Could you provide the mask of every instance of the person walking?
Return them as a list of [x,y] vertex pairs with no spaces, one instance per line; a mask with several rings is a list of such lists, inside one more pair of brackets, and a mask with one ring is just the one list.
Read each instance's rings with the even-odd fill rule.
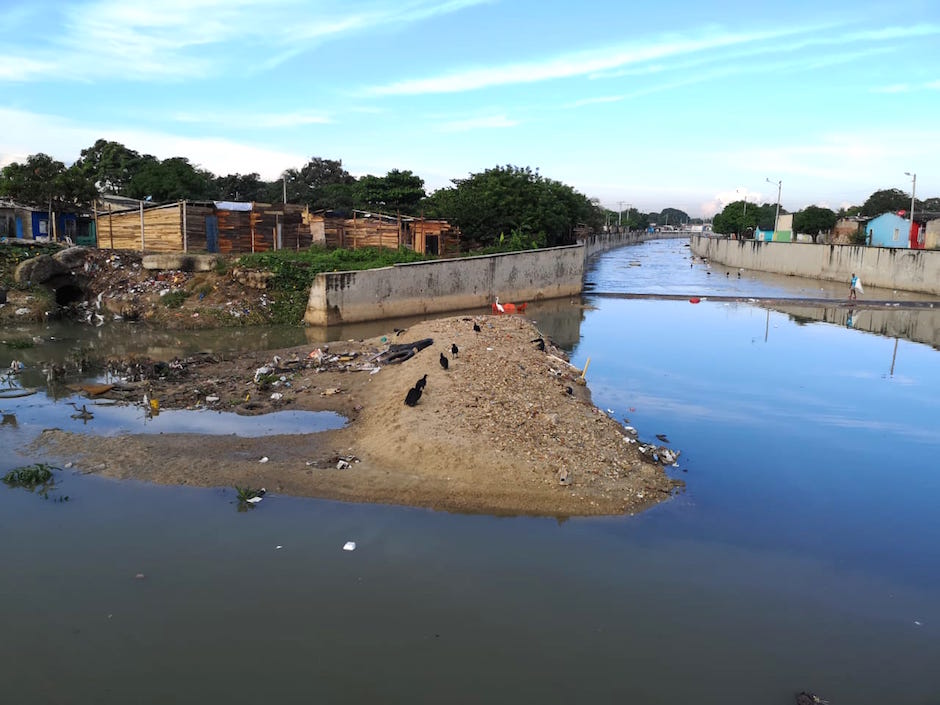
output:
[[859,279],[855,273],[853,273],[851,278],[850,285],[849,300],[857,300],[857,292],[861,290],[861,284]]

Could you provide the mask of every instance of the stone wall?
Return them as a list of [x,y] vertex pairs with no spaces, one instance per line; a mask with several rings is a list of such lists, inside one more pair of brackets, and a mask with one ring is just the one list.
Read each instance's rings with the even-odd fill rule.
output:
[[691,249],[694,254],[728,266],[783,274],[845,282],[855,273],[861,278],[863,285],[891,289],[898,289],[940,295],[940,251],[872,247],[849,245],[821,245],[806,243],[781,243],[696,236],[691,237]]

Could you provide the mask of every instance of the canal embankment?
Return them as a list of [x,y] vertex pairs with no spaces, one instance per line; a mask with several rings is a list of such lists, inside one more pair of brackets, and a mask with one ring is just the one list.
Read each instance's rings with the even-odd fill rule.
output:
[[865,286],[912,291],[940,296],[940,251],[899,248],[881,248],[853,245],[767,242],[752,240],[738,240],[692,235],[690,239],[691,250],[695,255],[726,266],[810,278],[846,282],[846,286],[854,272],[860,277]]
[[439,313],[491,305],[499,297],[505,302],[533,301],[571,296],[581,293],[586,264],[594,255],[617,247],[638,243],[661,236],[635,232],[593,234],[582,239],[575,245],[527,251],[400,264],[373,270],[320,273],[315,279],[310,291],[304,320],[311,325],[326,326],[407,316]]

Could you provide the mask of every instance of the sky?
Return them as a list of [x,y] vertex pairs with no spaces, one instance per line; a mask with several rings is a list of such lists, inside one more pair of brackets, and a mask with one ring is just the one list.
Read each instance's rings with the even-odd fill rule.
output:
[[940,196],[940,2],[933,0],[790,2],[785,3],[591,0],[170,0],[155,3],[120,0],[0,0],[0,166],[42,151],[69,165],[100,137],[162,159],[180,155],[218,175],[256,172],[268,181],[314,157],[339,160],[355,176],[407,169],[422,177],[429,192],[497,165],[529,166],[614,210],[680,208],[694,217],[709,217],[731,201],[772,202],[792,211],[814,204],[834,208],[862,203],[876,189],[916,187],[917,198]]

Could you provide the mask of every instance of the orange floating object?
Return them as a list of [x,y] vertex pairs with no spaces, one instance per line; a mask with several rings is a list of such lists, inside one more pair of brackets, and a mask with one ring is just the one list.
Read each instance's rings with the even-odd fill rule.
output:
[[523,313],[526,309],[527,303],[516,304],[508,303],[501,304],[497,302],[492,304],[492,312],[495,314],[502,314]]

